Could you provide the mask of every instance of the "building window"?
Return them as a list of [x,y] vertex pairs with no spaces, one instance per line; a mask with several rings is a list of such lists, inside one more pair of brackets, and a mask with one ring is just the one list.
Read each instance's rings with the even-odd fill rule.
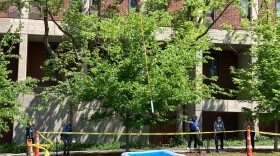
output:
[[276,8],[277,10],[276,11],[277,15],[280,15],[280,0],[277,0],[276,3]]
[[250,0],[242,0],[242,6],[243,10],[242,11],[244,14],[243,18],[244,17],[245,17],[249,19],[251,18],[251,7],[250,9],[249,4]]
[[137,0],[130,0],[130,6],[131,8],[135,8],[136,7],[138,3]]
[[217,76],[218,74],[218,61],[217,52],[212,52],[210,55],[211,58],[213,58],[208,61],[209,63],[209,68],[210,72],[209,70],[210,76]]

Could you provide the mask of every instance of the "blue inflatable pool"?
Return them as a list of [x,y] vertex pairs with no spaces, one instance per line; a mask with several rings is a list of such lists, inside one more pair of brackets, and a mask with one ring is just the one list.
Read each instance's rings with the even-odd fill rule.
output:
[[166,150],[154,150],[152,151],[135,152],[126,152],[121,154],[121,156],[184,156],[186,155],[176,153]]

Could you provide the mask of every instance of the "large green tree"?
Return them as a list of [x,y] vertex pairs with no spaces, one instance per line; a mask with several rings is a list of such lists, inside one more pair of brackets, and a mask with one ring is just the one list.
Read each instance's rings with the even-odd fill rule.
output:
[[[247,25],[248,30],[252,31],[252,38],[254,42],[251,48],[248,52],[248,55],[252,57],[252,61],[247,68],[234,70],[236,77],[234,81],[238,86],[237,92],[240,94],[247,95],[246,99],[250,101],[254,101],[258,104],[253,110],[246,108],[243,110],[255,119],[258,119],[262,126],[275,121],[275,132],[278,133],[278,121],[280,118],[280,80],[279,82],[280,74],[280,52],[279,48],[280,46],[279,41],[280,37],[279,34],[280,30],[279,23],[279,17],[275,14],[276,9],[269,9],[269,3],[272,1],[265,1],[260,4],[259,10],[258,19],[255,19],[252,25]],[[277,149],[277,139],[276,139],[274,148]]]
[[[202,81],[207,78],[201,74],[197,74],[196,67],[206,61],[202,56],[214,47],[208,34],[209,30],[218,19],[214,20],[207,28],[203,20],[208,13],[214,9],[220,10],[221,14],[231,5],[238,4],[234,1],[217,3],[210,1],[185,1],[185,5],[179,10],[175,12],[167,12],[168,1],[159,0],[153,2],[147,0],[143,6],[144,10],[143,13],[140,4],[137,9],[132,9],[125,15],[121,15],[113,10],[110,10],[102,16],[90,15],[85,15],[78,6],[82,6],[81,1],[73,1],[64,14],[63,20],[61,22],[60,29],[65,33],[64,42],[60,44],[59,48],[55,51],[51,49],[48,51],[53,55],[53,59],[47,60],[43,69],[51,76],[44,79],[49,80],[57,81],[57,85],[47,88],[43,94],[46,100],[55,99],[62,101],[66,99],[73,108],[81,102],[96,100],[100,101],[100,106],[89,119],[96,121],[102,120],[106,118],[111,119],[119,119],[126,128],[127,133],[133,128],[138,128],[145,125],[165,124],[177,121],[170,119],[170,115],[175,113],[183,104],[195,104],[204,99],[211,98],[212,94],[222,90],[214,84],[206,85]],[[166,40],[158,41],[156,37],[159,33],[163,31],[163,26],[172,28],[174,33]],[[60,80],[52,75],[60,75]],[[212,77],[211,80],[216,80],[216,77]],[[150,107],[153,103],[154,110]],[[47,37],[45,42],[47,46]]]
[[[204,99],[211,98],[212,94],[222,90],[214,84],[204,85],[203,80],[208,79],[195,69],[207,60],[202,56],[214,47],[208,33],[210,29],[226,10],[229,6],[239,4],[241,0],[224,0],[220,1],[200,0],[185,0],[181,9],[173,12],[167,11],[170,1],[164,0],[145,0],[143,5],[139,4],[136,9],[132,9],[123,15],[114,10],[117,6],[113,5],[103,15],[99,10],[99,15],[86,15],[83,11],[83,0],[73,0],[67,8],[62,7],[62,1],[37,0],[43,9],[43,14],[45,25],[45,31],[44,42],[52,58],[47,60],[42,67],[46,74],[44,81],[55,81],[56,85],[46,88],[41,95],[47,101],[53,102],[57,100],[61,103],[66,102],[72,110],[82,102],[97,100],[101,106],[89,119],[99,121],[107,118],[120,120],[126,128],[127,133],[130,129],[148,125],[172,123],[170,116],[185,104],[195,104]],[[56,50],[52,49],[48,41],[48,19],[52,20],[64,34],[63,41]],[[172,28],[172,33],[167,40],[158,41],[156,36],[163,31],[164,27]],[[204,20],[207,15],[215,9],[218,14],[213,21]],[[61,23],[57,23],[52,17],[61,11],[64,15]],[[212,83],[218,77],[211,77]],[[150,109],[153,103],[154,110]]]

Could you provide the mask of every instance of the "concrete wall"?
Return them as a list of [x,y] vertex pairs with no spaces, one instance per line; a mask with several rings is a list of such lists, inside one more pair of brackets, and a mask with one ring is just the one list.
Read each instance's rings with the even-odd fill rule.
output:
[[[42,132],[60,132],[62,129],[62,127],[70,117],[69,116],[68,106],[64,104],[52,103],[48,108],[41,111],[37,111],[31,108],[36,106],[40,103],[40,99],[32,95],[19,96],[19,100],[22,104],[22,111],[26,112],[32,118],[34,118],[35,125],[34,126],[35,130]],[[121,123],[117,120],[109,120],[102,122],[94,122],[85,120],[91,114],[96,110],[99,106],[98,102],[94,101],[91,103],[85,103],[78,106],[74,116],[73,127],[73,131],[78,132],[106,132],[119,133],[124,132],[124,128]],[[124,141],[124,136],[118,135],[100,135],[78,134],[74,136],[75,140],[81,142],[91,142],[114,141]],[[20,143],[25,141],[25,125],[18,123],[14,123],[13,128],[13,142]],[[136,141],[147,142],[149,141],[147,136],[132,136],[130,141]],[[58,134],[46,133],[48,134],[43,134],[45,137],[55,142],[56,137],[60,138]],[[147,132],[150,130],[146,127],[144,128],[131,131],[138,133],[143,132]],[[45,142],[45,140],[41,138],[41,142]]]

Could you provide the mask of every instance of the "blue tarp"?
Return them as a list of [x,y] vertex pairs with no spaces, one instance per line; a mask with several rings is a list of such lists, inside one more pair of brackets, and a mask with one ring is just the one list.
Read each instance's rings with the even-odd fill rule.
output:
[[121,156],[184,156],[186,155],[176,153],[166,150],[154,150],[152,151],[135,152],[126,152],[121,154]]

